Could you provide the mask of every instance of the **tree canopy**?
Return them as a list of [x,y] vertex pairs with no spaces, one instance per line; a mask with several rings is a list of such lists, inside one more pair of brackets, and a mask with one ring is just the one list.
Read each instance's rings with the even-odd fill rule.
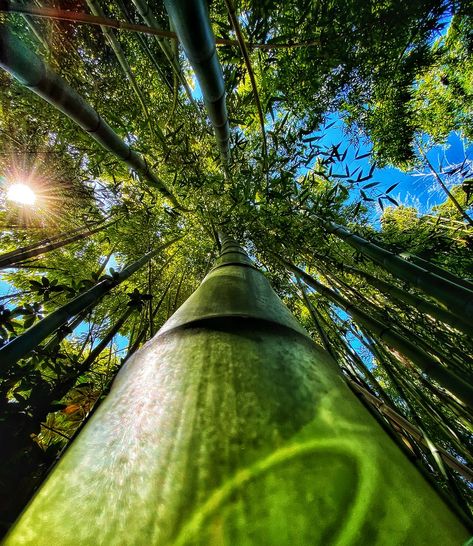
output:
[[[10,441],[1,448],[0,480],[14,493],[2,506],[5,529],[20,510],[50,465],[105,395],[121,363],[149,339],[198,286],[218,254],[220,231],[240,241],[311,336],[335,357],[344,376],[370,405],[369,395],[385,403],[399,417],[390,418],[370,404],[416,459],[466,515],[472,507],[471,400],[465,386],[473,377],[472,313],[473,165],[467,154],[460,163],[433,165],[428,159],[429,148],[445,143],[453,130],[470,143],[473,138],[473,16],[469,2],[449,0],[389,0],[382,2],[327,0],[209,2],[209,13],[223,72],[230,130],[229,157],[222,155],[198,84],[161,1],[119,0],[108,2],[89,1],[26,5],[2,2],[0,78],[0,174],[3,184],[0,213],[2,229],[0,335],[3,352],[17,337],[24,353],[0,370],[0,426]],[[385,165],[423,172],[447,193],[431,209],[398,203],[396,178],[387,183],[376,180],[378,169]],[[33,206],[9,200],[8,187],[20,182],[33,188],[36,200]],[[345,122],[342,142],[334,143],[328,138],[334,119]],[[95,295],[72,313],[63,309],[85,293]],[[35,326],[41,339],[27,352],[24,341]],[[341,226],[365,240],[357,246],[334,225]],[[48,316],[61,311],[57,326],[46,329]],[[114,21],[149,28],[139,31],[113,26]],[[98,125],[85,127],[79,120],[85,111]],[[140,267],[127,277],[123,271],[139,261]],[[37,95],[53,92],[56,104]],[[380,262],[373,245],[388,253]],[[19,68],[31,79],[19,81]],[[401,417],[410,423],[410,431],[401,425]],[[84,13],[97,17],[81,23]],[[22,50],[29,64],[19,61]]]

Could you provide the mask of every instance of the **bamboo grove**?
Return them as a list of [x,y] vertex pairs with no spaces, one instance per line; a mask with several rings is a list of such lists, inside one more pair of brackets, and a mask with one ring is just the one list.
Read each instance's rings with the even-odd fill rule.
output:
[[[241,255],[227,235],[241,244],[258,267],[310,337],[336,361],[343,381],[444,498],[464,524],[471,527],[473,470],[472,421],[473,391],[472,162],[469,158],[437,170],[427,159],[425,147],[442,141],[442,131],[458,131],[471,142],[468,75],[473,69],[468,42],[473,26],[467,3],[445,1],[387,2],[375,9],[360,1],[288,2],[195,2],[189,14],[176,2],[117,0],[108,4],[90,0],[60,5],[0,3],[1,180],[23,179],[34,187],[37,201],[32,209],[1,198],[2,241],[0,267],[7,288],[0,294],[0,432],[0,467],[2,532],[6,532],[47,475],[102,404],[118,371],[150,340],[218,266],[222,242]],[[386,185],[376,180],[375,168],[386,164],[421,170],[442,192],[442,202],[425,214],[396,200],[396,178]],[[338,144],[327,143],[332,113],[339,112],[353,132]],[[355,137],[362,131],[373,149],[366,154]],[[465,81],[455,71],[455,56],[464,59]],[[439,97],[448,102],[448,114],[435,110]]]

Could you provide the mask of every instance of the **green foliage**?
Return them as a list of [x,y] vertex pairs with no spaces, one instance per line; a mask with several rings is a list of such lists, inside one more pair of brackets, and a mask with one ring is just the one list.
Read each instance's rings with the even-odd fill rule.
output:
[[[260,128],[248,74],[238,47],[225,45],[217,49],[224,71],[232,133],[230,162],[224,169],[201,101],[197,109],[190,103],[154,37],[113,30],[144,97],[151,125],[99,27],[37,19],[36,26],[48,47],[45,51],[19,15],[7,15],[13,32],[87,100],[148,163],[190,212],[181,213],[165,204],[163,197],[60,113],[3,72],[0,76],[0,177],[5,185],[20,178],[31,185],[39,198],[34,208],[13,204],[0,195],[1,253],[104,220],[115,222],[102,231],[3,271],[1,279],[10,284],[11,292],[0,296],[0,342],[6,343],[73,298],[179,234],[185,237],[127,280],[82,315],[71,320],[4,375],[0,370],[0,429],[13,440],[2,455],[0,477],[13,492],[19,480],[17,504],[3,509],[12,520],[52,461],[107,390],[117,369],[132,351],[149,339],[202,282],[217,254],[216,232],[222,231],[240,240],[267,274],[272,286],[317,342],[324,340],[275,253],[301,267],[401,335],[416,336],[421,348],[466,379],[472,376],[473,343],[466,335],[379,290],[345,267],[359,268],[398,289],[429,298],[383,270],[321,227],[319,219],[336,221],[396,252],[409,251],[464,279],[472,279],[472,231],[448,200],[423,216],[413,207],[397,206],[394,181],[386,189],[373,178],[374,166],[389,163],[407,167],[416,162],[414,140],[425,132],[433,142],[443,142],[451,130],[461,131],[467,139],[473,139],[472,111],[471,17],[466,14],[466,3],[434,0],[368,2],[334,0],[246,1],[236,2],[265,116],[268,147],[268,169],[263,164]],[[362,331],[323,295],[308,294],[345,377],[354,378],[428,432],[429,437],[462,461],[470,461],[471,416],[446,391],[376,337]],[[336,110],[373,142],[372,168],[366,167],[347,143],[324,145],[325,119]],[[216,36],[234,39],[223,2],[212,2],[209,9]],[[472,206],[471,176],[464,167],[450,190],[465,209]],[[142,23],[131,1],[101,4],[106,16]],[[148,2],[163,29],[169,26],[162,2]],[[115,335],[90,366],[87,360],[93,349],[111,332]],[[379,229],[373,228],[374,206],[383,209]],[[459,478],[463,502],[471,502],[471,492]],[[435,469],[435,477],[452,495],[452,489]],[[189,80],[193,78],[181,53],[180,63]],[[432,459],[422,454],[427,469],[432,472]],[[165,142],[156,136],[158,126],[163,130]],[[286,47],[257,48],[258,43]],[[409,438],[420,454],[426,450]]]

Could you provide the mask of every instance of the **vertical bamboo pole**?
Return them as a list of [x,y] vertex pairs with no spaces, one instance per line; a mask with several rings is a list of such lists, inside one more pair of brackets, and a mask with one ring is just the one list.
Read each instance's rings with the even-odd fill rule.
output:
[[6,539],[5,545],[151,545],[320,544],[355,545],[378,544],[388,545],[462,544],[470,534],[390,439],[344,383],[332,358],[310,339],[237,243],[224,239],[220,256],[198,289],[147,344],[128,361],[115,380],[111,392],[47,480]]

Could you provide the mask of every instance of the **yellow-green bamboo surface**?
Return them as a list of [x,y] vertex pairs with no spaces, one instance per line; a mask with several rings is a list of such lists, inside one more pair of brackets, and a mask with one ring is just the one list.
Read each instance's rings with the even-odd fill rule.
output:
[[470,537],[466,529],[346,386],[330,356],[312,342],[272,290],[264,276],[253,267],[235,244],[226,240],[221,258],[194,294],[120,372],[106,400],[70,448],[7,537],[6,545],[57,546],[81,545],[259,545],[425,545],[460,546]]

